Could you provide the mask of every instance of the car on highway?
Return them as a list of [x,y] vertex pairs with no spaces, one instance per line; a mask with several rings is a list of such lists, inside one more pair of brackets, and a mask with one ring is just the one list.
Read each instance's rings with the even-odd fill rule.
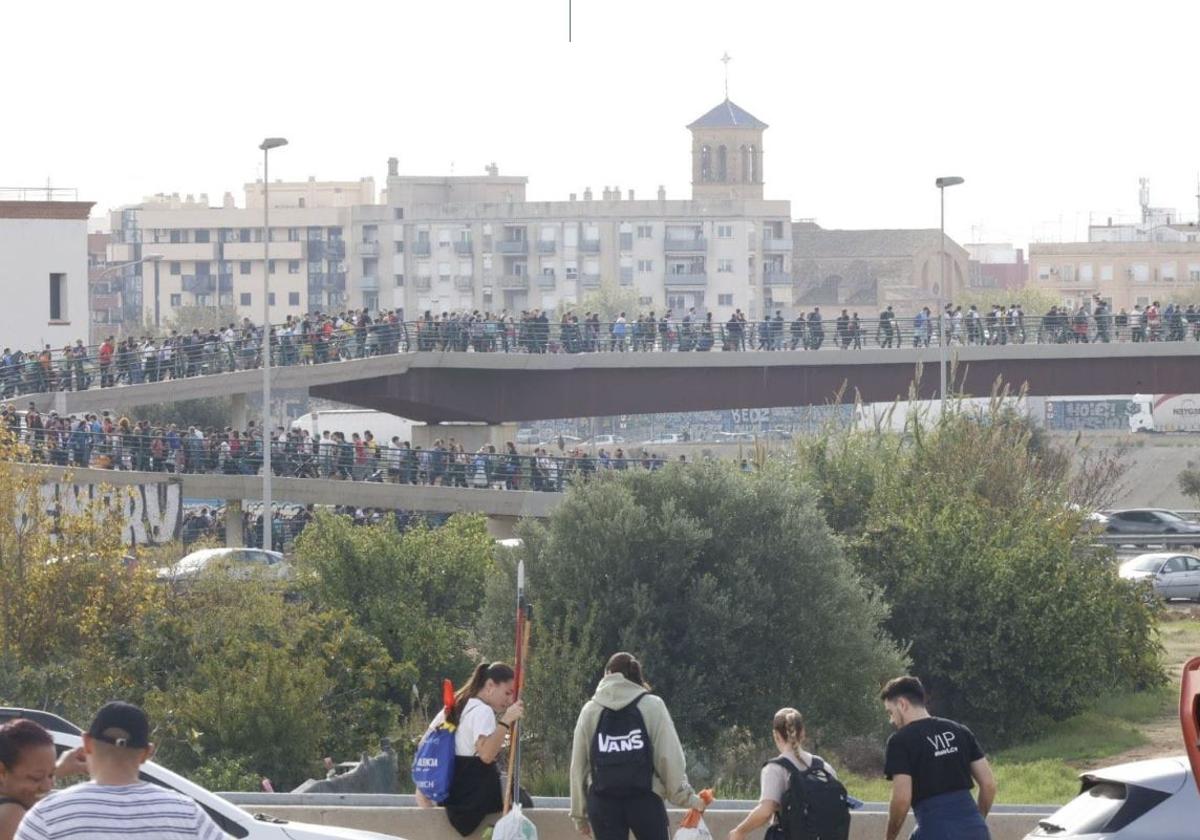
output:
[[1157,595],[1165,600],[1179,598],[1200,601],[1200,558],[1193,555],[1174,552],[1157,552],[1140,555],[1121,564],[1119,568],[1120,578],[1132,581],[1148,581]]
[[1162,509],[1140,508],[1106,512],[1108,519],[1105,530],[1111,534],[1148,534],[1161,535],[1178,534],[1182,535],[1193,534],[1200,534],[1200,523],[1185,519],[1173,511]]
[[609,434],[605,434],[596,436],[586,443],[597,446],[609,446],[626,443],[624,437],[620,436],[616,436]]
[[[151,761],[142,765],[140,775],[141,780],[181,794],[192,799],[201,807],[227,836],[240,840],[401,840],[395,836],[346,828],[298,823],[261,814],[251,814],[230,802]],[[59,753],[78,747],[82,742],[82,732],[77,726],[58,716],[44,711],[0,706],[0,724],[23,717],[33,720],[49,730]]]
[[203,549],[192,552],[174,564],[157,570],[157,578],[164,581],[183,582],[194,580],[203,575],[223,571],[230,579],[243,580],[252,577],[260,577],[267,580],[285,580],[291,578],[292,570],[281,553],[254,548],[230,548]]
[[642,442],[641,446],[650,446],[673,445],[685,442],[683,436],[679,434],[670,433],[661,435],[655,438],[647,440]]
[[1035,830],[1026,836],[1026,840],[1049,838],[1077,840],[1173,840],[1200,836],[1200,675],[1200,656],[1185,663],[1180,688],[1180,720],[1185,751],[1183,755],[1122,764],[1081,774],[1081,793],[1054,813],[1040,820]]

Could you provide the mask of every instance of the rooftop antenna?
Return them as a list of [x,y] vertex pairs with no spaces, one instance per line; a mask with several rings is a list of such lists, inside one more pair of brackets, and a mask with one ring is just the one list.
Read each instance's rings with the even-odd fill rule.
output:
[[1149,221],[1150,213],[1149,203],[1150,205],[1149,178],[1143,177],[1139,179],[1139,201],[1141,206],[1142,218],[1142,222],[1145,223]]
[[726,50],[720,60],[724,66],[724,83],[725,99],[727,102],[729,98],[728,91],[728,63],[732,60]]

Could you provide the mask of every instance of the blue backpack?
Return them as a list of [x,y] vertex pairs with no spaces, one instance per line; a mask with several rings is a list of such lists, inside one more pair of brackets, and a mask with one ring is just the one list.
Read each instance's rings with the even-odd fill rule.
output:
[[[417,791],[436,804],[440,804],[448,798],[454,774],[455,756],[455,723],[443,722],[423,739],[416,751],[411,770],[411,776]],[[449,680],[443,680],[444,717],[448,717],[454,705],[453,687]]]

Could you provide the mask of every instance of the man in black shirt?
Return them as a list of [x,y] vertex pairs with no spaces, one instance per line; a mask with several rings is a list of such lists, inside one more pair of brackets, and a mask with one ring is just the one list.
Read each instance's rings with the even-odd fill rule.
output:
[[[885,840],[897,840],[911,804],[918,827],[909,840],[990,840],[985,818],[995,798],[996,784],[988,762],[971,731],[958,723],[930,715],[926,708],[926,693],[919,679],[906,675],[889,681],[880,694],[896,732],[888,738],[885,760],[885,775],[893,784]],[[980,791],[977,805],[969,792],[976,782]]]

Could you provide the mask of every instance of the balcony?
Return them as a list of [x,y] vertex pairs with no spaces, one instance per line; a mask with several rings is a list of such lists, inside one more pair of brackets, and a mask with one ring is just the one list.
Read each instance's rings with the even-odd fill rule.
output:
[[420,256],[428,256],[431,252],[431,245],[429,241],[420,241],[420,240],[412,244],[410,251],[412,254]]
[[579,276],[579,287],[591,289],[598,288],[601,283],[601,274],[581,273]]
[[633,250],[633,233],[620,233],[619,238],[619,246],[620,250],[625,251]]
[[473,242],[469,240],[458,240],[454,242],[454,251],[459,255],[468,256],[473,254]]
[[538,242],[537,250],[539,254],[546,255],[552,255],[556,253],[556,241],[552,240],[542,240]]
[[707,273],[703,271],[696,272],[695,271],[686,273],[668,273],[665,278],[665,285],[668,287],[702,287],[707,285]]
[[[107,258],[110,263],[120,263],[133,261],[137,258],[134,256],[136,245],[129,243],[113,242],[108,245],[108,253]],[[158,253],[156,244],[150,244],[145,247],[144,251],[152,253]]]
[[598,253],[601,249],[601,243],[599,239],[587,239],[579,241],[579,247],[580,252],[593,253]]
[[792,251],[793,244],[789,239],[776,238],[772,233],[764,233],[763,246],[763,251],[781,251],[788,252]]
[[374,275],[363,275],[359,280],[360,290],[365,291],[378,291],[380,286],[378,276]]
[[184,292],[195,294],[204,294],[213,292],[215,288],[215,279],[213,276],[181,275],[181,285]]
[[[345,241],[341,239],[331,239],[324,243],[324,253],[326,259],[339,261],[345,258],[346,252]],[[310,242],[310,248],[315,244]]]
[[380,252],[380,247],[378,241],[363,241],[358,244],[358,254],[362,257],[377,257]]
[[621,267],[620,272],[620,281],[621,285],[632,285],[634,278],[634,269],[631,267]]
[[703,252],[707,251],[707,239],[701,235],[691,239],[677,239],[667,238],[664,243],[664,248],[666,252]]
[[[152,245],[153,253],[160,253],[164,261],[198,261],[202,262],[217,260],[217,244],[211,243],[160,243]],[[261,258],[261,244],[257,255]],[[149,248],[143,247],[144,254]]]
[[498,254],[515,254],[522,255],[528,253],[528,242],[525,240],[507,240],[495,242],[495,249]]
[[218,276],[219,291],[225,293],[231,293],[233,290],[233,285],[234,281],[232,273],[220,273]]
[[525,275],[503,275],[500,279],[500,287],[504,289],[525,290],[529,288],[529,278]]
[[538,287],[541,289],[553,289],[556,284],[556,276],[552,273],[545,273],[538,275]]
[[780,270],[768,270],[764,271],[764,285],[769,286],[791,286],[793,283],[793,279],[790,273]]
[[455,276],[454,283],[456,289],[462,291],[471,291],[473,288],[473,282],[474,278],[471,276],[460,276]]
[[419,291],[429,291],[432,286],[432,277],[418,277],[415,281],[415,288]]

